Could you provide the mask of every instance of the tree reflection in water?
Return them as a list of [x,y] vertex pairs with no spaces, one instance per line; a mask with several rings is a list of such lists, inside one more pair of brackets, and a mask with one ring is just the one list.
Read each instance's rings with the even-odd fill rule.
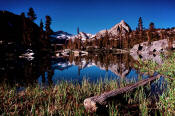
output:
[[[76,73],[77,70],[77,76],[85,76],[87,75],[82,75],[81,71],[88,71],[83,69],[91,68],[91,66],[94,66],[99,68],[99,70],[106,70],[108,73],[109,71],[112,73],[116,76],[122,78],[126,80],[132,80],[139,77],[135,74],[134,76],[132,75],[134,71],[134,73],[138,73],[138,71],[137,70],[133,68],[133,65],[138,63],[138,61],[134,60],[133,59],[129,54],[114,54],[107,52],[102,52],[100,53],[91,53],[85,56],[75,56],[72,54],[68,55],[70,56],[54,57],[50,55],[36,56],[35,55],[35,59],[31,61],[28,61],[24,59],[20,59],[17,57],[8,57],[4,55],[1,56],[1,61],[0,68],[1,74],[0,72],[1,82],[3,82],[6,80],[12,84],[16,83],[20,83],[22,85],[37,83],[39,77],[41,78],[40,80],[43,84],[48,83],[48,85],[52,85],[54,83],[53,76],[55,74],[55,70],[57,70],[61,72],[63,72],[74,66],[78,67],[77,69],[72,72]],[[68,73],[72,73],[70,72],[65,72]],[[70,77],[69,81],[72,78]],[[96,70],[92,70],[90,71],[94,71]],[[96,72],[94,73],[98,73],[100,72]],[[136,76],[138,77],[133,77]]]

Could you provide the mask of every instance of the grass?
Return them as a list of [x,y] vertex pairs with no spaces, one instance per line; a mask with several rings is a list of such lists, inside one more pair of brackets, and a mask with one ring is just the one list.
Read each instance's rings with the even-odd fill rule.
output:
[[[38,84],[31,86],[27,86],[24,90],[20,91],[18,91],[18,85],[11,87],[6,84],[1,84],[0,87],[0,115],[54,115],[69,116],[92,115],[98,115],[95,113],[92,114],[85,111],[83,104],[84,99],[95,95],[99,95],[104,92],[112,90],[119,88],[118,83],[117,85],[117,80],[105,80],[104,82],[100,81],[97,83],[91,83],[86,80],[85,80],[81,83],[74,83],[63,81],[59,82],[57,85],[44,88],[44,87],[38,85]],[[140,88],[136,89],[135,92],[130,92],[120,96],[115,102],[112,102],[108,104],[107,113],[111,116],[129,114],[127,115],[134,114],[138,114],[136,113],[144,114],[148,112],[146,108],[147,108],[145,93],[144,89],[140,87]],[[126,85],[124,81],[120,86],[122,87]],[[129,109],[132,108],[132,104],[135,108],[132,110]],[[137,111],[134,110],[136,109]]]
[[175,113],[175,81],[174,81],[169,84],[168,85],[168,91],[162,94],[164,95],[160,96],[160,102],[158,102],[158,106],[161,110],[165,112],[166,115],[174,115]]
[[72,115],[76,115],[78,116],[83,114],[84,115],[88,115],[88,112],[85,112],[85,110],[83,104],[84,99],[91,96],[95,95],[99,95],[100,93],[114,89],[118,87],[117,83],[114,81],[109,81],[104,84],[105,83],[99,82],[98,84],[90,83],[86,80],[85,80],[80,84],[75,84],[63,81],[61,82],[55,86],[44,88],[36,84],[35,86],[28,86],[24,91],[16,92],[18,91],[16,86],[12,87],[12,88],[5,84],[1,85],[0,86],[0,114],[5,115],[66,115],[64,116]]
[[175,114],[175,82],[175,52],[173,52],[166,56],[162,55],[163,62],[164,60],[163,64],[157,64],[156,62],[150,61],[140,61],[140,65],[136,67],[142,70],[141,71],[145,73],[146,72],[151,75],[155,72],[157,72],[162,75],[166,79],[167,83],[167,91],[162,94],[159,98],[160,98],[159,102],[157,104],[157,109],[160,109],[162,111],[162,115],[170,115],[170,116]]

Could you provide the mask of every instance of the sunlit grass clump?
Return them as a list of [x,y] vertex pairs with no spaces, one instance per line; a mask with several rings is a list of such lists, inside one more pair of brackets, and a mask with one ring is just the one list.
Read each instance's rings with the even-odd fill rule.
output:
[[19,91],[18,90],[16,86],[12,87],[11,87],[6,84],[0,85],[0,114],[5,115],[67,115],[65,116],[75,115],[79,116],[80,115],[86,115],[89,113],[85,111],[83,104],[84,99],[91,96],[96,95],[98,95],[103,92],[115,89],[118,87],[116,80],[107,81],[104,83],[100,81],[101,82],[95,83],[91,83],[86,80],[84,80],[81,84],[79,83],[76,84],[74,83],[63,81],[58,83],[57,85],[49,87],[45,87],[45,88],[36,84],[35,86],[29,86],[24,89],[25,90]]
[[157,109],[161,109],[164,115],[174,115],[175,113],[175,52],[172,52],[167,55],[166,56],[162,55],[163,63],[161,64],[157,64],[156,62],[150,61],[140,61],[140,66],[135,66],[138,67],[142,70],[141,71],[145,73],[146,71],[149,74],[154,74],[152,73],[156,72],[162,75],[166,79],[167,83],[167,87],[166,92],[165,92],[159,97],[160,99],[158,103],[157,104]]
[[[111,80],[99,81],[96,83],[89,82],[88,80],[83,80],[82,83],[75,83],[64,81],[59,82],[57,85],[53,86],[44,87],[37,84],[32,86],[26,86],[24,90],[19,91],[18,86],[11,87],[6,84],[0,85],[0,114],[5,115],[60,115],[71,116],[92,115],[96,115],[96,113],[90,113],[86,111],[83,105],[83,101],[87,98],[92,96],[99,95],[105,92],[123,87],[127,85],[127,83],[123,81],[120,82],[120,87],[118,84],[118,80]],[[120,95],[112,101],[108,103],[106,110],[108,115],[112,116],[121,115],[131,115],[131,114],[135,115],[139,113],[139,115],[147,115],[149,111],[149,107],[148,107],[150,103],[145,91],[145,87],[149,91],[149,85],[144,87],[140,87],[133,91]]]

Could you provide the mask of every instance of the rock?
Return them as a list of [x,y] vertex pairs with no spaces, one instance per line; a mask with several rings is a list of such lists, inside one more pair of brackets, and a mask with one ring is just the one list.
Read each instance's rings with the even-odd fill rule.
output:
[[[149,54],[151,52],[155,52],[160,53],[166,51],[168,47],[168,43],[167,39],[162,39],[164,40],[160,40],[151,42],[150,46],[149,44],[148,46],[148,42],[144,42],[139,44],[134,45],[134,46],[130,51],[130,53],[134,53],[145,54]],[[174,43],[173,46],[175,46]]]
[[[160,40],[151,42],[150,46],[149,44],[148,46],[148,42],[144,42],[139,44],[134,45],[134,46],[130,51],[130,55],[134,58],[132,59],[138,60],[140,58],[143,60],[152,60],[159,64],[162,64],[163,62],[161,56],[160,58],[160,53],[165,52],[166,52],[169,46],[168,45],[168,40],[166,39],[162,39],[164,40]],[[172,47],[173,45],[173,49],[175,46],[175,42],[174,40]]]
[[75,56],[79,56],[80,52],[78,51],[73,51],[74,55]]

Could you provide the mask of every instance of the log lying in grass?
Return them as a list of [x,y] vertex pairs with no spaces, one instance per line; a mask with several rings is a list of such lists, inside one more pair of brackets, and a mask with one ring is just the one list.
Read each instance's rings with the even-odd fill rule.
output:
[[157,76],[152,76],[146,79],[140,81],[134,84],[126,86],[126,87],[115,90],[114,90],[107,92],[104,93],[98,96],[94,96],[86,99],[84,101],[84,106],[87,111],[92,112],[96,112],[98,108],[98,106],[105,106],[107,104],[107,100],[110,98],[114,97],[120,94],[131,91],[136,88],[144,85],[151,81],[152,81],[160,77],[160,75],[155,75]]

